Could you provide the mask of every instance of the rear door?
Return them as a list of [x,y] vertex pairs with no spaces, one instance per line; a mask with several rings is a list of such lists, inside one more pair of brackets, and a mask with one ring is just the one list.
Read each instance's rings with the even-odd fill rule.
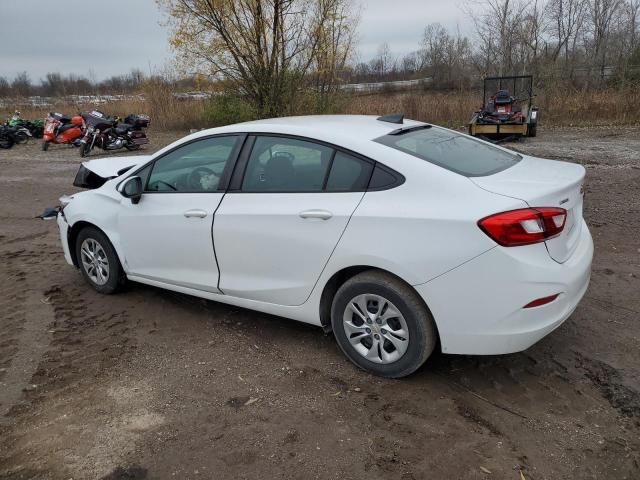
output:
[[228,295],[282,305],[300,305],[306,301],[346,227],[350,218],[363,196],[373,168],[371,161],[336,151],[332,147],[304,139],[282,136],[259,135],[250,137],[238,162],[231,187],[216,213],[213,231],[220,272],[220,290]]

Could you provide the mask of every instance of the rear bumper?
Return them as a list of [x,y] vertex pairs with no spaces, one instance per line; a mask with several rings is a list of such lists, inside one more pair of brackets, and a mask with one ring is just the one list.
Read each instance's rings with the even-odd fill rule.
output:
[[69,226],[63,214],[59,212],[56,220],[58,225],[60,234],[60,238],[63,250],[65,259],[69,265],[74,265],[71,255],[68,242],[68,234]]
[[[585,223],[577,247],[566,263],[559,264],[549,257],[544,244],[512,248],[497,247],[429,282],[415,287],[429,307],[436,321],[443,353],[470,354],[505,354],[521,351],[531,346],[559,326],[571,315],[586,292],[589,283],[593,253],[593,241]],[[551,303],[538,307],[523,309],[523,306],[536,299],[560,293],[559,297]]]

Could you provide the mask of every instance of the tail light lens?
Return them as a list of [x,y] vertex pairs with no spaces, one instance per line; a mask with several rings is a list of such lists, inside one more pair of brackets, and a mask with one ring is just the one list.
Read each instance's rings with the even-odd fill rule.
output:
[[554,207],[537,207],[509,211],[496,214],[486,217],[478,221],[478,225],[486,234],[500,245],[508,247],[533,244],[544,241],[561,233],[565,225],[567,213],[565,209]]

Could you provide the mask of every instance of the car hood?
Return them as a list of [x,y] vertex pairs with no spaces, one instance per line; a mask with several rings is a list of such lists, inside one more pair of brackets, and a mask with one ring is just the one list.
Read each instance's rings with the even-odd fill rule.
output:
[[132,167],[134,167],[145,163],[152,157],[149,155],[136,155],[138,156],[116,157],[104,158],[83,162],[82,165],[84,168],[105,179],[117,177]]

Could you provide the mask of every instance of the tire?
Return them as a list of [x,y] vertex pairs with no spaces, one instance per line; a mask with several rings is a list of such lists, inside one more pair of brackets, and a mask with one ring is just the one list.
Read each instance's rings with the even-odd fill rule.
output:
[[129,151],[135,151],[140,149],[140,145],[135,144],[131,144],[131,145],[128,144],[124,147]]
[[537,123],[532,123],[534,124],[529,124],[528,131],[528,137],[536,137],[537,135]]
[[[352,277],[339,288],[332,302],[331,317],[333,331],[339,346],[350,361],[360,368],[375,375],[388,378],[400,378],[411,374],[421,367],[434,350],[437,338],[437,333],[434,321],[428,309],[418,294],[409,286],[396,277],[382,271],[370,270]],[[362,308],[367,310],[368,321],[363,321]],[[354,310],[350,305],[360,309],[360,313]],[[376,349],[377,344],[383,349]],[[381,319],[377,318],[382,311]]]
[[[126,283],[126,277],[114,248],[104,233],[95,227],[85,227],[77,236],[75,248],[77,261],[81,272],[87,283],[100,293],[105,294],[112,294],[122,289]],[[92,258],[99,259],[94,262]]]
[[9,149],[13,147],[14,143],[14,141],[12,137],[8,136],[3,136],[5,137],[0,137],[0,149]]
[[49,142],[47,141],[43,141],[42,144],[41,149],[42,147],[42,151],[47,151],[49,147]]
[[18,144],[24,144],[28,143],[29,137],[25,132],[17,132],[15,135],[15,143]]

